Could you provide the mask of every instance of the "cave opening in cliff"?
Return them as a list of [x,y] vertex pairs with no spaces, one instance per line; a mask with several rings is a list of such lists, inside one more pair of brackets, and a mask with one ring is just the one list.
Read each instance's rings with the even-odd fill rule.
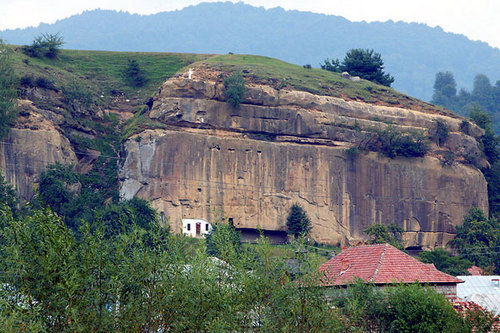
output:
[[[268,238],[271,244],[284,244],[288,241],[288,236],[286,231],[274,230],[268,230],[260,229],[264,236]],[[259,229],[249,228],[237,228],[236,230],[240,232],[242,242],[251,243],[256,243],[260,237]]]
[[421,246],[409,246],[404,249],[409,253],[407,254],[409,254],[413,256],[415,255],[419,255],[423,250]]

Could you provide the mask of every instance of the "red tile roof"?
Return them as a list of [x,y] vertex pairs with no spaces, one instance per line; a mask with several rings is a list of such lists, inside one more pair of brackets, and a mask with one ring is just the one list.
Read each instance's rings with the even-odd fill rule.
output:
[[[466,301],[461,299],[457,297],[453,297],[448,299],[454,308],[456,312],[460,313],[464,318],[469,313],[476,314],[481,311],[490,317],[489,319],[493,321],[493,323],[490,332],[500,332],[500,318],[495,314],[486,309],[480,305],[472,301]],[[473,327],[473,333],[475,330]]]
[[326,285],[345,285],[353,282],[356,277],[360,278],[366,282],[371,282],[377,284],[387,284],[395,282],[404,283],[411,283],[417,281],[421,283],[427,283],[434,284],[438,283],[443,284],[461,283],[463,281],[438,270],[434,267],[423,263],[407,254],[388,244],[378,244],[365,246],[352,247],[345,250],[338,255],[328,261],[320,267],[320,271],[324,272],[326,279]]

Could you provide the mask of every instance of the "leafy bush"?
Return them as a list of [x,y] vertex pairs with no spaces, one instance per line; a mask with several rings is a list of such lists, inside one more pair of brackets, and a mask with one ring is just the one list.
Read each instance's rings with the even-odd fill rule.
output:
[[231,262],[235,260],[240,254],[242,250],[240,235],[234,226],[223,220],[221,221],[216,221],[213,225],[211,231],[205,236],[206,244],[206,253],[210,256],[214,256],[226,261]]
[[30,88],[35,86],[34,77],[31,75],[23,75],[20,80],[20,84],[21,86],[30,87]]
[[52,59],[57,57],[59,53],[61,46],[64,44],[63,39],[59,34],[42,34],[34,39],[31,45],[24,45],[22,48],[23,53],[30,57],[36,57],[36,58],[45,56]]
[[[339,310],[340,319],[345,323],[345,332],[472,332],[472,328],[491,327],[495,320],[486,314],[485,320],[475,322],[470,314],[466,314],[466,319],[457,313],[445,296],[428,287],[424,287],[417,283],[408,285],[404,284],[396,284],[381,288],[358,279],[352,285],[348,286],[347,290],[343,292],[334,292],[333,303]],[[479,316],[485,315],[483,311]]]
[[463,133],[467,135],[470,135],[470,122],[465,119],[463,119],[459,126],[459,130]]
[[385,131],[377,133],[380,146],[380,150],[386,157],[393,158],[397,156],[412,157],[422,157],[429,151],[429,140],[420,132],[413,132],[403,133],[397,130],[394,127],[390,126]]
[[462,258],[458,256],[453,256],[448,252],[444,249],[436,248],[431,251],[424,251],[420,254],[419,258],[422,262],[426,263],[430,263],[434,264],[437,269],[453,276],[464,275],[468,275],[467,269],[471,267],[474,264],[470,261]]
[[443,121],[439,120],[435,120],[436,125],[435,134],[435,138],[439,146],[446,142],[449,136],[449,129],[448,127]]
[[37,77],[34,82],[35,86],[46,89],[57,91],[57,90],[52,80],[49,79],[44,77]]
[[399,249],[403,249],[402,238],[402,234],[404,230],[396,225],[395,223],[392,223],[388,225],[382,224],[376,224],[369,226],[364,232],[371,237],[369,244],[383,244],[388,243]]
[[243,100],[243,98],[245,91],[245,81],[242,76],[241,72],[235,72],[224,80],[224,86],[225,90],[224,92],[227,102],[233,106],[238,107]]

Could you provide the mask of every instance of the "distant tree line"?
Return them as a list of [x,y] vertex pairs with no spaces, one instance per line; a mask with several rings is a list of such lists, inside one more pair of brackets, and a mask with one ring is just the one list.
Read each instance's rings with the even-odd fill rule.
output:
[[493,122],[492,127],[496,133],[500,133],[500,80],[493,85],[485,74],[477,74],[474,79],[472,91],[468,91],[463,88],[457,91],[457,85],[452,72],[437,72],[434,84],[434,92],[432,98],[431,103],[443,106],[463,116],[469,116],[471,111],[480,109],[487,112],[491,117]]

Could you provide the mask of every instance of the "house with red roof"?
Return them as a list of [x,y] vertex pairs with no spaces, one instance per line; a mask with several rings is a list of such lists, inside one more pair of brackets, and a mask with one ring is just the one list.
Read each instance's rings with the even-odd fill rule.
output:
[[372,283],[382,287],[390,284],[399,283],[412,283],[416,282],[427,285],[448,297],[456,297],[457,291],[457,284],[464,282],[459,279],[438,270],[431,264],[425,264],[407,254],[388,244],[377,244],[371,245],[352,247],[346,249],[325,263],[320,268],[320,272],[324,272],[324,282],[326,286],[332,286],[345,287],[354,282],[358,278],[368,283]]

